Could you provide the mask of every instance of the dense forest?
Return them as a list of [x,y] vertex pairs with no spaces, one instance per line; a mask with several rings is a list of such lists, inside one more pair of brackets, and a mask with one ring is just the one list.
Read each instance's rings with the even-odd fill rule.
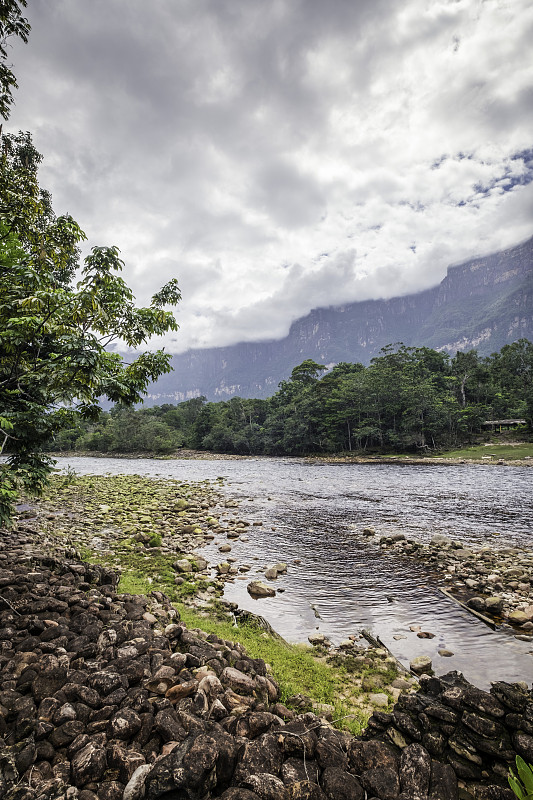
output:
[[227,401],[207,402],[205,397],[197,397],[176,405],[166,404],[158,407],[135,409],[118,405],[94,422],[81,422],[60,432],[50,447],[62,451],[74,450],[113,453],[148,452],[166,454],[183,447],[223,453],[284,455],[365,450],[385,452],[417,452],[450,448],[470,441],[483,431],[483,422],[493,419],[524,419],[527,433],[533,429],[533,343],[523,339],[484,359],[475,352],[457,352],[454,358],[432,349],[390,345],[366,367],[358,363],[339,363],[330,370],[309,359],[293,369],[290,379],[280,383],[278,391],[267,400],[233,398]]

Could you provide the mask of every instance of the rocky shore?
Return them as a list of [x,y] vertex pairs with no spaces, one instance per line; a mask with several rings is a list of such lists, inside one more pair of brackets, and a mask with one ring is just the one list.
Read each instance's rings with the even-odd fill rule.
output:
[[[217,482],[190,483],[146,479],[136,476],[56,476],[45,498],[21,505],[17,520],[17,530],[26,537],[26,548],[34,552],[36,547],[54,557],[62,558],[66,548],[77,558],[89,558],[121,573],[121,587],[133,592],[156,588],[192,609],[205,619],[211,615],[240,623],[252,620],[272,635],[278,636],[262,618],[242,611],[233,603],[222,599],[225,583],[237,580],[247,580],[249,592],[256,597],[276,594],[276,576],[287,571],[287,565],[279,563],[263,570],[266,582],[249,579],[250,564],[239,563],[231,552],[238,540],[247,541],[255,526],[242,517],[237,502],[224,496]],[[354,635],[334,649],[319,638],[312,642],[315,661],[327,665],[336,681],[338,701],[336,706],[322,698],[299,698],[306,710],[315,707],[331,718],[335,714],[353,716],[354,728],[364,723],[375,708],[387,709],[403,691],[412,691],[417,681],[409,675],[399,676],[397,661],[380,646],[371,647],[359,636]],[[196,551],[207,543],[213,543],[222,560],[211,564]]]
[[0,796],[6,800],[181,800],[207,800],[218,797],[228,800],[404,800],[472,798],[483,800],[510,800],[514,796],[506,786],[507,770],[517,753],[533,761],[533,692],[524,684],[495,684],[490,694],[474,688],[453,673],[440,679],[422,678],[420,692],[401,696],[392,713],[375,712],[362,739],[335,729],[326,717],[292,711],[280,703],[279,688],[263,660],[250,658],[239,644],[187,628],[166,596],[156,591],[147,596],[117,593],[117,576],[111,569],[74,560],[68,552],[61,558],[42,555],[24,531],[0,535]]
[[495,623],[512,626],[516,637],[531,642],[533,652],[533,553],[529,550],[515,547],[497,549],[487,544],[477,548],[469,546],[441,535],[435,535],[428,544],[410,540],[400,533],[390,536],[378,536],[371,527],[362,531],[363,536],[379,538],[380,546],[385,550],[392,550],[422,563],[433,571],[443,587],[472,611]]

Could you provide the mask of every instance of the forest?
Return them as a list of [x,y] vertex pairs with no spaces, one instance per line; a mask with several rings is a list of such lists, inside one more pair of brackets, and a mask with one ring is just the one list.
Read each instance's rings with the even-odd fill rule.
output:
[[103,412],[97,421],[79,421],[75,426],[61,430],[49,447],[56,451],[96,451],[106,453],[140,453],[169,454],[183,448],[234,454],[297,455],[354,451],[390,453],[440,451],[470,442],[488,428],[482,424],[488,420],[524,419],[522,430],[527,436],[533,430],[533,344],[524,338],[485,358],[480,357],[475,350],[459,352],[453,357],[426,347],[407,347],[401,343],[386,346],[367,368],[359,363],[339,363],[330,370],[312,360],[306,360],[294,368],[289,379],[280,382],[277,393],[265,400],[234,397],[226,401],[208,402],[202,395],[176,405],[167,404],[150,408],[134,408],[117,405],[109,412]]

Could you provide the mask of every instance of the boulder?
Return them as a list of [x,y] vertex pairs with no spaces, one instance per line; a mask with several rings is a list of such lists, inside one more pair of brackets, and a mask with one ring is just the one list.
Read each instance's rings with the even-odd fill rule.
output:
[[260,581],[252,581],[248,584],[247,589],[248,593],[253,597],[257,598],[272,597],[276,594],[275,590]]
[[432,669],[432,662],[430,656],[419,656],[410,661],[410,667],[411,671],[418,675],[427,673],[431,673]]

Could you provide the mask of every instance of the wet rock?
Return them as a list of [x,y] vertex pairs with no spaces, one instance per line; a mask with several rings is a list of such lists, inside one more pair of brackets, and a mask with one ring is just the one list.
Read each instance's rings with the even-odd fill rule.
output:
[[257,598],[272,597],[276,594],[275,590],[260,581],[251,581],[247,586],[247,590],[250,595]]
[[485,613],[492,615],[499,615],[502,613],[504,606],[504,601],[502,597],[493,596],[485,598]]

